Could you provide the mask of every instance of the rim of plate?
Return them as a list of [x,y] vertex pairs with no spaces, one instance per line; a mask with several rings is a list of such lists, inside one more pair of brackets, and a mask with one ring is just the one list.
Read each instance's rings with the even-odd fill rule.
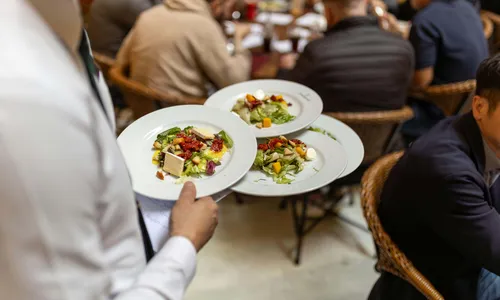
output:
[[155,111],[136,120],[121,133],[117,140],[131,177],[133,189],[137,193],[150,198],[173,201],[177,200],[183,185],[158,180],[154,174],[144,173],[149,167],[142,164],[151,164],[151,155],[142,158],[142,153],[151,148],[152,142],[158,133],[178,124],[185,124],[191,122],[200,124],[204,123],[210,126],[223,129],[232,139],[234,143],[229,160],[226,165],[212,176],[206,177],[202,180],[193,180],[197,188],[197,198],[213,195],[230,187],[244,176],[251,167],[257,152],[257,144],[255,136],[246,123],[233,115],[229,112],[225,112],[218,109],[199,105],[183,105],[170,107]]
[[[346,167],[348,162],[347,153],[340,143],[326,136],[306,130],[298,133],[287,136],[287,138],[296,138],[301,140],[315,149],[319,155],[323,156],[324,163],[320,170],[306,179],[288,184],[277,184],[273,182],[267,182],[263,183],[253,179],[248,174],[244,177],[235,185],[231,189],[235,192],[247,195],[267,197],[279,197],[296,195],[305,193],[319,189],[338,179]],[[336,164],[331,155],[335,155],[335,159],[341,162]],[[250,171],[253,172],[261,172],[262,177],[267,176],[260,171]]]
[[285,100],[292,95],[291,100],[301,107],[302,110],[293,121],[279,125],[273,125],[272,127],[259,129],[254,125],[248,125],[252,130],[257,138],[264,138],[290,134],[305,128],[311,124],[321,115],[323,108],[323,103],[321,97],[313,90],[306,86],[294,82],[276,79],[264,79],[260,80],[253,80],[235,84],[222,89],[210,96],[203,105],[218,108],[222,110],[226,110],[230,112],[237,99],[237,97],[247,93],[254,93],[257,89],[261,89],[268,93],[279,93],[284,95]]
[[344,123],[332,117],[322,114],[310,127],[317,127],[330,132],[345,149],[347,149],[348,162],[345,169],[339,178],[345,177],[355,171],[362,163],[364,156],[364,147],[360,138],[353,129]]

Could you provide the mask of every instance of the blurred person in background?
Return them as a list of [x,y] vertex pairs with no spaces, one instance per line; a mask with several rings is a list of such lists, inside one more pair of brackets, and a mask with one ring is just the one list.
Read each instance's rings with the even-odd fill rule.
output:
[[[2,299],[30,300],[35,299],[68,300],[112,299],[121,300],[181,300],[187,286],[194,276],[196,265],[196,254],[211,237],[217,224],[217,206],[210,197],[195,201],[196,189],[192,183],[187,183],[172,211],[169,239],[147,265],[134,195],[126,167],[115,138],[113,110],[103,77],[94,65],[88,40],[84,29],[78,0],[3,0],[0,12],[0,38],[6,44],[0,50],[0,154],[0,294]],[[84,9],[88,9],[92,1],[82,0]]]
[[[416,61],[412,87],[417,93],[431,85],[437,85],[460,82],[475,78],[475,73],[481,61],[489,55],[488,45],[483,32],[483,26],[479,15],[473,6],[467,0],[412,0],[413,6],[419,11],[413,19],[409,39],[415,51],[415,57]],[[427,131],[444,117],[443,112],[430,102],[421,100],[411,100],[411,104],[416,117],[403,125],[403,132],[408,144]]]
[[[99,0],[88,8],[89,12],[86,19],[87,23],[87,32],[92,45],[92,49],[101,54],[114,59],[123,41],[135,23],[136,20],[142,12],[158,4],[162,3],[162,0]],[[119,88],[108,81],[113,103],[116,108],[117,116],[117,124],[118,130],[122,130],[126,126],[132,121],[132,114],[130,110],[126,109],[127,105]]]
[[[391,10],[391,14],[392,13],[396,15],[398,19],[406,21],[411,21],[414,16],[415,16],[419,9],[418,5],[419,7],[418,0],[405,0],[400,3],[399,3],[395,9]],[[472,4],[475,8],[478,13],[481,10],[483,1],[477,0],[465,0]],[[494,1],[498,1],[496,0],[491,0]]]
[[[484,60],[477,72],[477,91],[472,103],[472,112],[443,120],[414,143],[393,168],[383,187],[378,212],[383,228],[399,248],[413,264],[418,271],[422,273],[445,299],[462,300],[500,300],[500,236],[498,232],[500,223],[500,55]],[[426,298],[406,281],[384,271],[375,285],[369,298],[371,300],[400,299],[413,300]]]
[[481,0],[481,8],[485,10],[487,10],[493,12],[497,14],[500,14],[500,1],[496,0]]
[[324,0],[325,14],[329,27],[324,37],[310,42],[299,57],[295,64],[295,54],[286,55],[282,57],[281,66],[279,77],[288,80],[303,84],[315,90],[323,100],[325,112],[361,112],[399,109],[405,104],[414,64],[414,54],[410,43],[399,36],[383,30],[379,27],[377,18],[367,15],[368,0]]
[[131,29],[134,25],[137,18],[142,12],[158,4],[162,3],[162,0],[97,0],[93,5],[90,10],[87,27],[87,31],[91,42],[93,50],[110,57],[115,57],[123,41]]
[[249,24],[235,24],[234,43],[234,53],[230,54],[226,46],[227,40],[218,21],[228,12],[229,3],[235,1],[209,0],[165,0],[163,5],[156,6],[146,11],[141,15],[118,53],[117,64],[121,66],[130,68],[130,78],[152,88],[178,96],[207,97],[209,83],[219,89],[235,83],[250,79],[251,61],[251,56],[249,51],[242,48],[241,41],[250,31]]

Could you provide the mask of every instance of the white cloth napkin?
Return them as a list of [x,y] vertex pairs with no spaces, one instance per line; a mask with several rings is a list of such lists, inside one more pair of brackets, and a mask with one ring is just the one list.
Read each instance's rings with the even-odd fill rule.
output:
[[[136,193],[136,199],[139,201],[143,217],[153,250],[157,252],[163,247],[169,236],[169,223],[171,210],[175,204],[175,201],[156,200],[156,199],[146,197]],[[213,199],[218,202],[230,194],[232,191],[228,189],[212,196]]]

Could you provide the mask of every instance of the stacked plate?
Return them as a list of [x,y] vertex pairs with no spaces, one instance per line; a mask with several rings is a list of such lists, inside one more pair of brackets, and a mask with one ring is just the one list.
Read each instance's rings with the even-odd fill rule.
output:
[[[363,156],[363,147],[357,135],[345,125],[334,119],[321,115],[323,103],[319,95],[309,88],[296,83],[279,80],[256,80],[229,86],[212,95],[203,106],[189,105],[171,107],[156,111],[141,118],[133,123],[119,136],[118,141],[131,175],[134,190],[138,193],[151,198],[166,200],[176,200],[185,180],[192,180],[197,186],[198,197],[213,195],[227,189],[244,194],[259,196],[286,196],[300,194],[318,189],[351,172],[358,167]],[[288,141],[299,140],[305,144],[302,149],[314,149],[315,156],[302,154],[300,173],[295,169],[277,179],[278,174],[284,175],[274,164],[279,161],[277,153],[275,160],[267,158],[273,153],[265,149],[272,139],[279,139],[280,143],[276,148],[282,159],[285,146],[293,150]],[[180,178],[159,167],[155,157],[163,163],[163,157],[175,154],[183,157],[185,165],[183,173]],[[276,116],[273,109],[268,111],[271,115],[267,118],[263,103],[277,104],[272,101],[282,103],[290,115],[275,122],[280,124],[263,124],[261,117],[273,120]],[[183,143],[186,136],[196,137],[205,150],[188,158],[183,151],[186,144],[172,145],[182,139]],[[217,139],[224,140],[224,146],[228,148],[226,152],[217,156],[215,170],[205,173],[206,163],[214,155],[212,151]],[[266,171],[263,170],[263,163],[253,163],[262,152],[266,153]],[[193,167],[196,161],[198,167],[193,178],[185,176],[188,166]],[[297,156],[298,152],[286,150],[290,156]],[[344,147],[348,147],[351,159],[348,163],[348,156]],[[201,163],[196,159],[195,155],[200,155]],[[342,136],[342,145],[336,140]],[[169,136],[171,128],[177,128]],[[259,113],[253,111],[260,106]],[[156,142],[164,143],[161,147]]]

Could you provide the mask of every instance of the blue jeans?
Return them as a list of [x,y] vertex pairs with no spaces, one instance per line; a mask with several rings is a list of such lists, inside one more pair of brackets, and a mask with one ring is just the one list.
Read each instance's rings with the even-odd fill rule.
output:
[[478,278],[477,297],[478,300],[500,300],[500,277],[493,273],[492,273],[485,269],[482,269],[480,273]]

